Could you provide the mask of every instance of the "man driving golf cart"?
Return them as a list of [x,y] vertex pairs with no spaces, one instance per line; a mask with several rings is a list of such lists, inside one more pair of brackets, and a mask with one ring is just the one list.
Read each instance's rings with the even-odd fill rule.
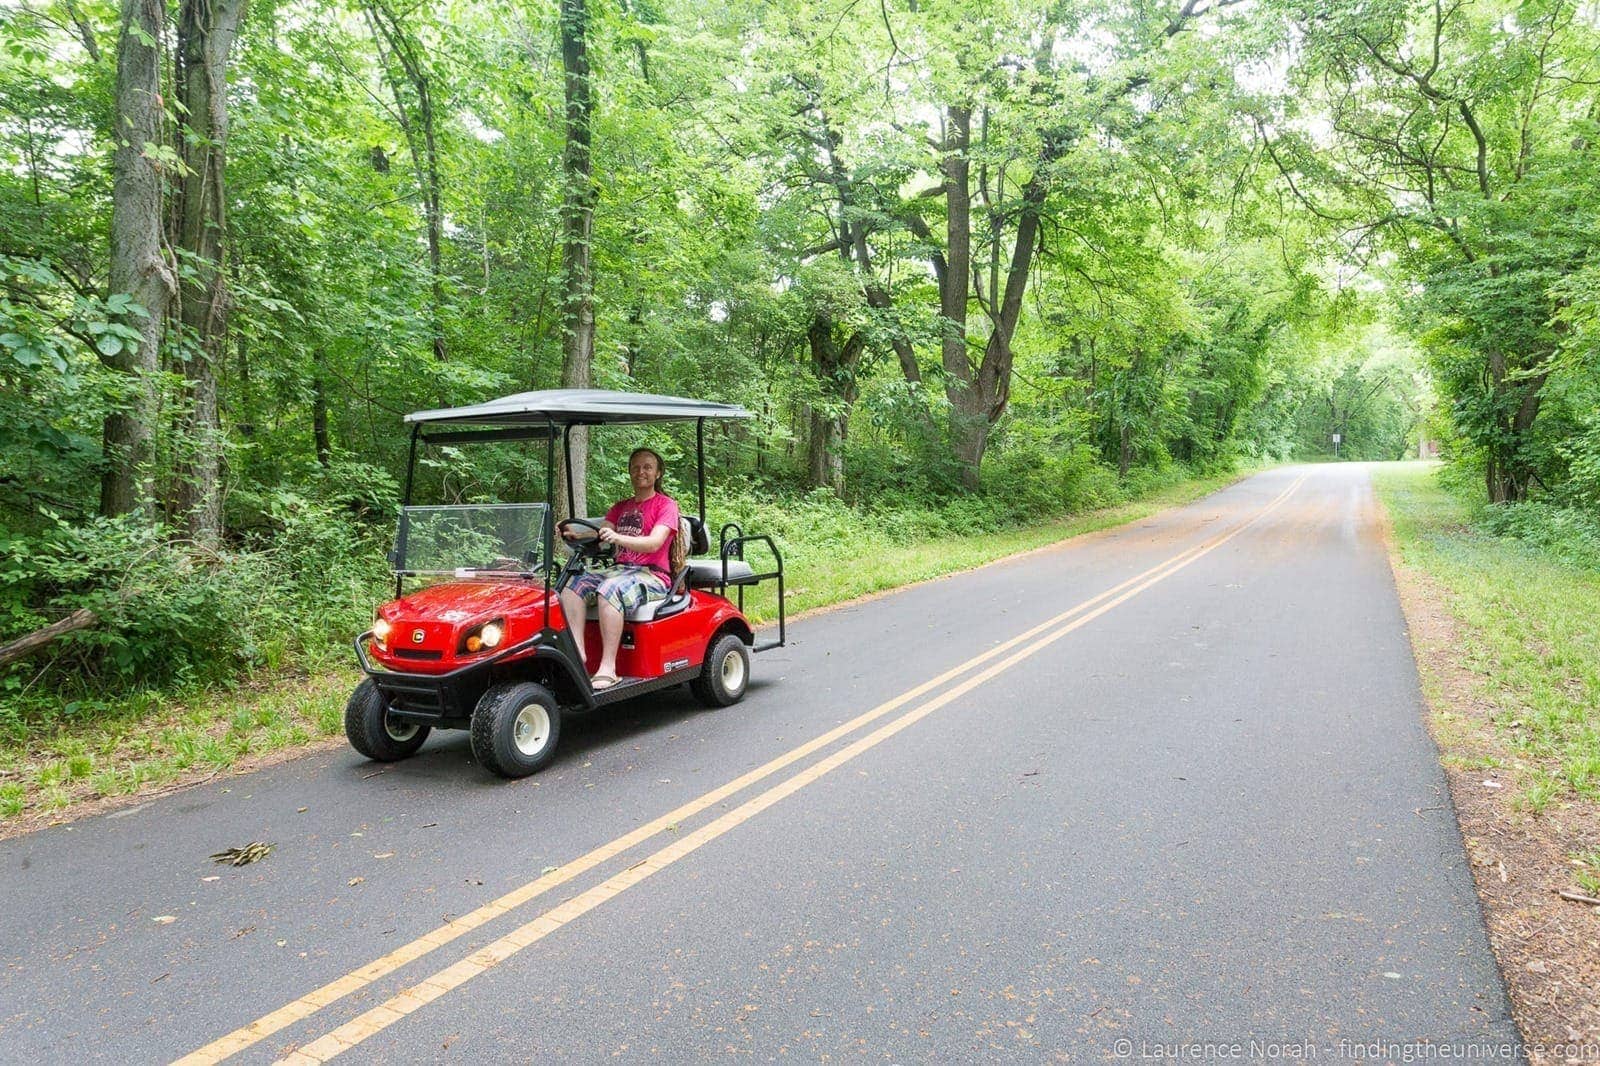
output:
[[[354,643],[366,676],[347,703],[345,725],[352,746],[371,759],[396,760],[417,752],[433,727],[469,729],[474,758],[500,776],[519,777],[539,770],[554,757],[563,717],[686,682],[708,706],[729,706],[744,697],[751,654],[785,643],[783,561],[770,537],[745,534],[735,522],[722,526],[715,558],[683,558],[710,553],[705,501],[704,422],[750,417],[741,407],[682,398],[590,390],[519,393],[475,406],[411,413],[411,450],[395,552],[396,598],[378,607],[373,626]],[[554,552],[555,519],[547,503],[413,505],[418,447],[530,441],[545,445],[545,500],[553,499],[557,442],[568,448],[575,426],[632,425],[693,420],[696,431],[698,514],[679,515],[676,502],[659,491],[660,457],[646,448],[629,459],[633,496],[618,503],[602,522],[568,517],[562,527],[593,534],[571,537],[572,555],[562,562]],[[760,644],[743,612],[745,587],[767,580],[777,581],[778,639]],[[758,573],[744,557],[751,545],[763,545],[774,565]],[[619,582],[617,562],[650,572]],[[591,622],[584,601],[591,589],[598,602]],[[569,453],[567,499],[573,499]]]
[[[633,488],[633,497],[616,502],[594,532],[572,523],[561,523],[562,535],[569,541],[596,539],[614,548],[615,567],[589,570],[575,576],[559,593],[566,617],[583,617],[586,601],[596,604],[602,647],[599,665],[590,682],[597,691],[618,684],[616,658],[623,634],[626,611],[668,597],[672,575],[672,549],[679,534],[680,518],[677,501],[660,491],[663,466],[660,456],[650,448],[637,448],[629,457],[629,478]],[[580,660],[586,661],[584,627],[571,628]]]

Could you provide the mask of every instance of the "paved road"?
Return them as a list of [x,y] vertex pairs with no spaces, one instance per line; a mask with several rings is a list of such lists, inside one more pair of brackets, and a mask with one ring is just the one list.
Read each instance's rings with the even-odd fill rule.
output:
[[[685,1060],[719,1054],[987,1062],[1161,1054],[1176,1040],[1444,1041],[1516,1039],[1433,747],[1422,725],[1418,687],[1363,467],[1277,469],[1141,523],[802,621],[789,648],[761,656],[745,703],[713,713],[676,694],[600,712],[569,732],[556,765],[523,783],[492,781],[471,764],[464,734],[437,736],[416,759],[384,769],[341,749],[192,789],[147,805],[0,843],[0,1061],[149,1061],[237,1050],[233,1062],[306,1061],[518,1061],[539,1057]],[[237,870],[208,863],[208,853],[253,839],[278,843],[267,861]]]

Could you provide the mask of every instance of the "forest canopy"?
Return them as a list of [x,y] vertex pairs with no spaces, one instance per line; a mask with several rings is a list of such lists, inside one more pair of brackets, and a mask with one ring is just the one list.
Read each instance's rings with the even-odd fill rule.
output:
[[[1600,9],[1590,2],[1241,0],[761,1],[589,0],[491,5],[433,0],[12,0],[0,26],[0,642],[76,617],[119,622],[76,634],[79,667],[126,674],[203,661],[217,628],[255,655],[286,629],[310,643],[366,612],[407,458],[403,413],[561,385],[684,394],[743,404],[758,417],[710,440],[713,490],[793,500],[819,492],[854,509],[945,508],[976,524],[1027,521],[1105,500],[1117,484],[1268,459],[1394,459],[1440,451],[1492,501],[1593,513],[1600,507],[1600,53]],[[421,467],[418,494],[453,500],[526,499],[544,483],[538,461],[506,448],[487,456],[433,455]],[[579,471],[579,498],[616,495],[630,439],[594,440]],[[657,440],[671,468],[687,442]]]

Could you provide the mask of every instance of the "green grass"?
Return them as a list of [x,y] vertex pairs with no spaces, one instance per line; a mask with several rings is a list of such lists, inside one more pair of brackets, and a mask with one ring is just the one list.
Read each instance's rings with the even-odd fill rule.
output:
[[33,731],[25,742],[8,738],[0,748],[0,819],[9,819],[27,811],[52,813],[89,800],[133,794],[187,777],[226,771],[244,761],[335,734],[341,729],[344,700],[357,678],[353,667],[338,667],[306,677],[279,677],[250,689],[198,690],[183,697],[137,698],[88,722],[63,723]]
[[[360,677],[353,664],[340,659],[311,666],[310,676],[286,676],[258,668],[253,680],[180,691],[140,691],[97,703],[91,714],[57,716],[50,722],[0,734],[0,820],[28,813],[53,813],[86,801],[141,792],[187,778],[226,771],[247,760],[341,733],[345,698]],[[966,569],[1092,531],[1136,521],[1165,508],[1198,499],[1245,475],[1229,474],[1165,484],[1139,499],[1032,526],[992,533],[916,538],[865,523],[840,522],[825,536],[790,535],[785,558],[789,614],[793,614]],[[775,620],[775,588],[769,582],[747,598],[748,613],[757,620]]]
[[1583,892],[1592,897],[1600,898],[1600,847],[1581,853],[1570,856],[1576,870],[1575,877]]
[[1480,678],[1482,694],[1496,709],[1494,724],[1508,751],[1532,767],[1518,805],[1537,814],[1559,797],[1600,803],[1600,580],[1600,573],[1566,560],[1546,548],[1489,533],[1478,524],[1475,506],[1441,487],[1435,467],[1412,463],[1376,469],[1375,485],[1392,519],[1397,548],[1404,563],[1428,576],[1445,591],[1447,605],[1460,630],[1459,661]]

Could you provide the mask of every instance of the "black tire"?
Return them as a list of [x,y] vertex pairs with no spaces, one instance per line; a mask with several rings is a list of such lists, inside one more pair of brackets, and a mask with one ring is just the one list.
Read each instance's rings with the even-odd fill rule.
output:
[[389,715],[387,702],[369,677],[357,686],[347,702],[344,721],[346,734],[352,746],[365,757],[379,761],[396,761],[413,755],[424,743],[431,731],[430,726],[394,718]]
[[725,707],[739,702],[745,694],[749,678],[750,650],[736,634],[725,633],[713,642],[702,666],[700,675],[691,682],[691,689],[702,702],[711,707]]
[[492,685],[478,701],[471,718],[471,746],[475,758],[489,771],[506,778],[518,778],[537,772],[553,760],[559,740],[562,719],[560,707],[553,694],[543,686],[532,682],[506,682]]

